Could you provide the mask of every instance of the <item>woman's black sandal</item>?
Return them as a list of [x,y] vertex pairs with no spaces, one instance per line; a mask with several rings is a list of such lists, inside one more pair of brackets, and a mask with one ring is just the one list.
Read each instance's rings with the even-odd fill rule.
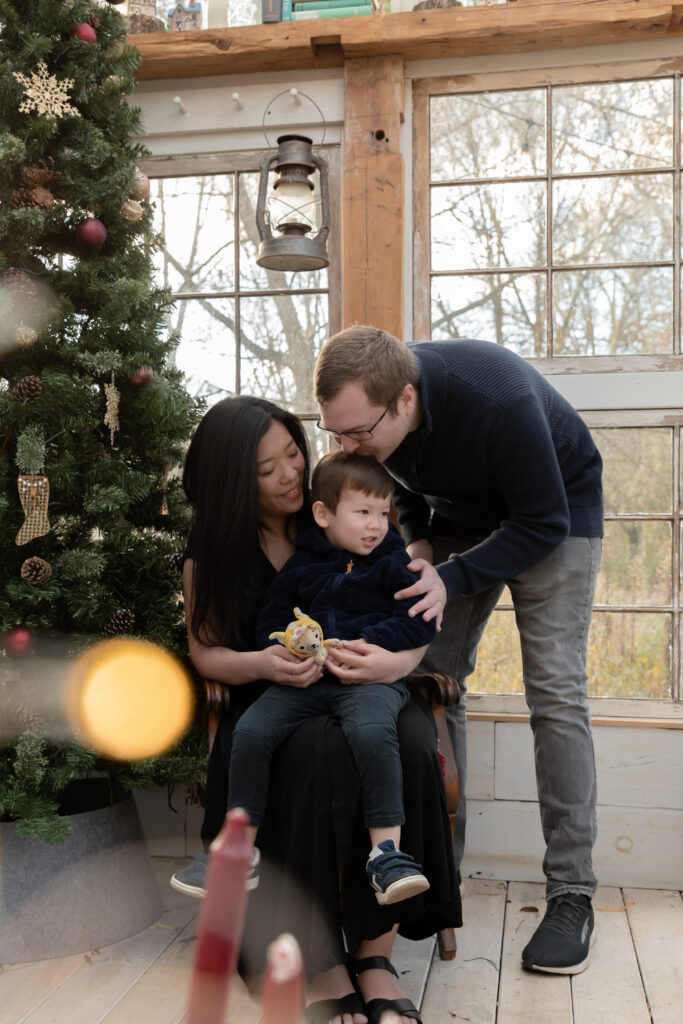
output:
[[306,1018],[309,1024],[327,1024],[337,1016],[358,1014],[367,1015],[365,1006],[361,996],[355,991],[340,998],[321,1000],[309,1004],[306,1008]]
[[[419,1024],[423,1024],[422,1019],[419,1012],[410,999],[404,997],[394,1000],[382,998],[372,999],[366,1002],[364,1011],[368,1018],[368,1024],[378,1024],[383,1013],[390,1010],[400,1015],[412,1018]],[[355,961],[353,967],[356,977],[363,972],[376,969],[390,971],[397,979],[400,977],[388,958],[382,956],[372,956]]]

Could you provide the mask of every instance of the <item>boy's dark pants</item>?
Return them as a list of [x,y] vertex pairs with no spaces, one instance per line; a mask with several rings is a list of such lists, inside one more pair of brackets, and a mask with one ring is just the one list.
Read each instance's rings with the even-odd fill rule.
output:
[[403,680],[390,684],[343,685],[332,676],[325,676],[306,690],[274,684],[248,708],[238,721],[233,738],[228,799],[228,808],[243,807],[249,812],[251,825],[258,827],[262,824],[266,805],[270,766],[274,750],[306,719],[332,711],[338,717],[354,758],[361,780],[365,827],[389,827],[403,824],[402,777],[396,723],[399,712],[409,701],[408,686]]

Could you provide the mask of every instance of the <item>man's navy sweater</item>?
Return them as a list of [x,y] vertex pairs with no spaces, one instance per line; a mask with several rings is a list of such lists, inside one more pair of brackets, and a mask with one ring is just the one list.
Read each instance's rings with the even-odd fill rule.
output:
[[394,592],[413,584],[419,577],[405,568],[410,560],[401,536],[391,522],[387,534],[379,545],[367,555],[356,555],[334,547],[317,525],[303,531],[297,540],[297,549],[278,574],[269,590],[267,600],[256,626],[257,645],[262,649],[274,643],[268,637],[270,632],[283,631],[292,619],[295,605],[321,625],[324,639],[363,639],[393,652],[421,647],[431,642],[435,635],[435,622],[425,623],[421,616],[409,617],[408,612],[415,599],[395,601]]
[[568,536],[603,536],[602,460],[587,427],[572,406],[527,362],[509,350],[487,341],[460,340],[456,341],[409,343],[420,365],[419,395],[424,417],[419,428],[410,434],[384,464],[398,484],[394,497],[406,543],[439,535],[471,538],[473,547],[438,567],[449,597],[474,594],[527,570],[551,553]]

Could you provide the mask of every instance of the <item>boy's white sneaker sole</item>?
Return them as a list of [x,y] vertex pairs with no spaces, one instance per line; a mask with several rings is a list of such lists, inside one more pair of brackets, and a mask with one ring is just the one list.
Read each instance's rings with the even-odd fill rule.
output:
[[419,874],[414,876],[408,876],[400,879],[388,886],[387,890],[383,892],[374,891],[377,901],[380,905],[389,905],[409,898],[430,889],[430,885],[427,879],[422,875]]

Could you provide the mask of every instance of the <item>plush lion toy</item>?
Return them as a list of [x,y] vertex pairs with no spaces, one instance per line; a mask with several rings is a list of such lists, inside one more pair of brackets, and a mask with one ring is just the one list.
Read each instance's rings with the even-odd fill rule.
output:
[[327,659],[329,647],[340,646],[340,641],[336,638],[323,640],[321,626],[307,615],[303,614],[299,608],[295,606],[294,610],[295,620],[289,623],[285,631],[273,632],[269,635],[269,639],[275,639],[297,657],[302,659],[313,658],[317,664],[323,665]]

